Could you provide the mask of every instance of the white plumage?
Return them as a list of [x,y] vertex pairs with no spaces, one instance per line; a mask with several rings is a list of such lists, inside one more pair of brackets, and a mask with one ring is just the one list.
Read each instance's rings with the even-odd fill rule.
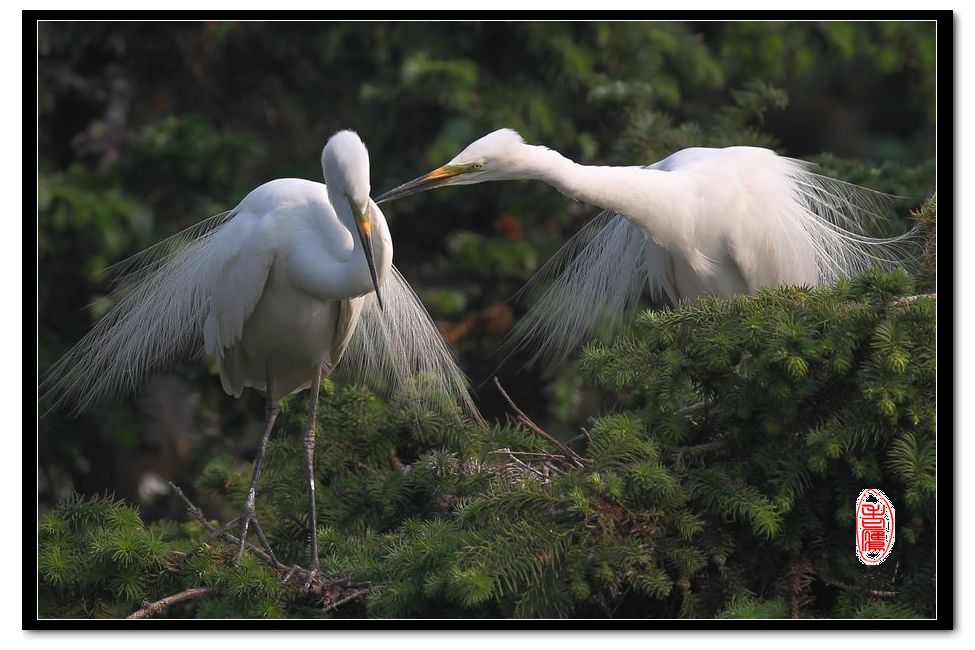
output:
[[[101,396],[135,389],[148,375],[187,357],[207,355],[217,361],[224,391],[237,397],[247,385],[266,391],[265,427],[248,496],[239,519],[241,528],[238,558],[244,549],[248,528],[252,526],[273,558],[256,517],[254,506],[264,450],[277,414],[277,400],[311,385],[312,396],[305,442],[308,478],[311,543],[310,583],[318,569],[313,460],[318,384],[346,358],[347,367],[353,375],[379,374],[392,390],[419,372],[430,385],[479,418],[467,392],[465,378],[416,295],[392,265],[392,241],[382,212],[369,197],[369,166],[367,149],[353,131],[335,133],[322,152],[324,184],[298,179],[277,179],[254,189],[230,212],[217,215],[117,265],[109,272],[121,278],[114,307],[47,373],[41,402],[82,408]],[[439,396],[431,396],[431,403],[443,403]]]
[[80,410],[101,397],[132,392],[150,375],[188,359],[208,356],[217,360],[224,389],[236,397],[246,385],[265,389],[264,359],[270,356],[277,398],[306,387],[317,363],[329,374],[349,350],[342,365],[355,378],[378,374],[391,391],[419,372],[476,416],[464,376],[427,313],[403,277],[392,266],[392,242],[380,207],[368,199],[368,157],[353,176],[366,182],[355,191],[362,201],[369,201],[377,269],[382,283],[384,310],[379,309],[351,214],[340,218],[332,204],[349,213],[348,201],[340,188],[330,193],[325,184],[298,179],[277,179],[251,191],[236,208],[206,220],[108,269],[108,276],[118,278],[114,306],[93,329],[45,374],[42,402],[51,407],[60,405]]
[[534,179],[548,183],[570,198],[605,209],[546,263],[526,288],[539,297],[526,316],[518,322],[509,341],[514,349],[531,344],[534,357],[558,360],[601,326],[617,329],[624,316],[636,309],[645,290],[676,303],[711,293],[728,296],[753,292],[762,287],[781,284],[813,286],[830,283],[876,264],[891,266],[902,263],[910,233],[894,239],[875,239],[863,235],[863,222],[880,218],[887,196],[815,174],[806,163],[777,155],[772,150],[749,147],[683,149],[649,167],[582,166],[547,148],[526,144],[516,132],[503,128],[475,141],[446,165],[379,196],[379,203],[436,187],[499,180]]
[[[339,219],[322,184],[296,179],[281,179],[266,183],[249,194],[236,209],[237,215],[220,230],[219,243],[210,250],[210,305],[203,329],[205,353],[218,359],[224,390],[238,397],[245,385],[265,389],[265,361],[270,359],[275,391],[281,397],[306,386],[315,367],[321,366],[327,374],[336,367],[357,325],[365,294],[374,290],[356,235]],[[372,214],[377,270],[382,284],[391,268],[392,244],[384,221],[377,208]]]

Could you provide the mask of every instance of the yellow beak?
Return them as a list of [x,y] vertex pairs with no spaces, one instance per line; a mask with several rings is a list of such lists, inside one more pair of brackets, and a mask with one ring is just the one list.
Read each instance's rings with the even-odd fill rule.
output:
[[380,309],[384,309],[381,297],[371,238],[371,221],[369,215],[369,204],[367,203],[365,209],[360,213],[350,200],[350,204],[354,215],[360,240],[366,259]]
[[411,195],[445,185],[453,178],[468,171],[468,167],[463,165],[444,165],[422,176],[401,185],[380,195],[376,200],[377,204]]

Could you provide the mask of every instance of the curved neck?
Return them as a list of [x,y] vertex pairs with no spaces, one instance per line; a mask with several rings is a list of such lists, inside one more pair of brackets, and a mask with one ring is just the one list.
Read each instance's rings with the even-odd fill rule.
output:
[[[341,224],[352,236],[353,247],[350,259],[352,263],[351,270],[365,288],[365,292],[373,291],[373,287],[357,225],[349,200],[340,191],[332,189],[326,184],[329,200]],[[377,274],[381,283],[385,280],[392,262],[392,247],[387,224],[382,211],[370,200],[371,243]]]
[[[331,205],[337,216],[342,227],[349,231],[353,238],[354,246],[353,253],[362,256],[362,245],[359,237],[357,224],[348,198],[340,191],[326,184],[326,191]],[[381,244],[379,234],[387,231],[387,225],[383,213],[370,201],[370,217],[373,234],[372,243],[378,262],[379,256],[379,251],[376,247]]]
[[329,201],[338,218],[341,225],[353,235],[354,243],[357,251],[361,245],[358,238],[356,222],[348,199],[341,191],[334,189],[332,184],[326,183],[325,187]]
[[572,199],[616,212],[628,218],[661,243],[670,242],[681,235],[688,224],[666,216],[675,214],[673,198],[677,179],[667,172],[637,167],[593,166],[578,164],[555,151],[543,147],[526,145],[529,150],[524,157],[520,177],[544,181]]

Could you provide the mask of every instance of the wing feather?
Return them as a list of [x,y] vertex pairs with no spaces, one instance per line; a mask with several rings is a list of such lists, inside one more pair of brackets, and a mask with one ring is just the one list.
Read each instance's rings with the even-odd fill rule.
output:
[[219,291],[210,291],[209,309],[204,326],[204,349],[207,355],[219,360],[223,358],[225,351],[241,339],[245,322],[253,312],[263,293],[274,258],[271,248],[260,245],[248,245],[249,240],[261,237],[255,232],[259,228],[260,216],[247,212],[224,226],[220,234],[220,245],[212,250],[208,283],[210,287],[220,287]]
[[[534,350],[528,362],[558,363],[588,337],[601,332],[612,335],[639,306],[645,291],[654,299],[665,297],[675,305],[682,297],[675,282],[674,257],[621,214],[604,210],[563,246],[516,295],[536,298],[526,315],[516,325],[502,349],[507,356],[527,348]],[[750,278],[747,285],[751,291],[795,275],[798,283],[828,284],[876,265],[885,268],[911,265],[918,229],[897,237],[880,239],[864,235],[864,225],[882,221],[894,197],[811,172],[809,163],[763,153],[769,180],[763,200],[767,205],[757,206],[755,213],[771,214],[774,218],[748,227],[761,229],[760,249],[732,248],[730,252],[739,269]],[[681,160],[680,152],[649,167],[673,171]],[[800,266],[811,269],[808,273],[797,271]],[[776,209],[761,211],[769,205]]]

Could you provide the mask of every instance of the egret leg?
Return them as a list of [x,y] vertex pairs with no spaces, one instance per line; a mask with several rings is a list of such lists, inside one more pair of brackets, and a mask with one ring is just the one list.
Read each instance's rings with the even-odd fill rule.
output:
[[309,489],[309,521],[310,543],[310,561],[305,588],[310,587],[315,579],[320,576],[319,565],[319,556],[317,538],[317,522],[315,488],[314,458],[317,409],[322,372],[319,366],[312,377],[310,388],[310,401],[309,414],[304,441]]
[[256,495],[266,450],[270,435],[279,412],[279,407],[273,395],[273,389],[269,363],[268,365],[266,384],[267,391],[264,430],[254,465],[252,479],[243,508],[239,517],[228,523],[228,527],[239,521],[240,530],[236,561],[240,561],[244,552],[248,530],[252,524],[259,540],[273,561],[277,564],[277,559],[257,519],[256,512]]

